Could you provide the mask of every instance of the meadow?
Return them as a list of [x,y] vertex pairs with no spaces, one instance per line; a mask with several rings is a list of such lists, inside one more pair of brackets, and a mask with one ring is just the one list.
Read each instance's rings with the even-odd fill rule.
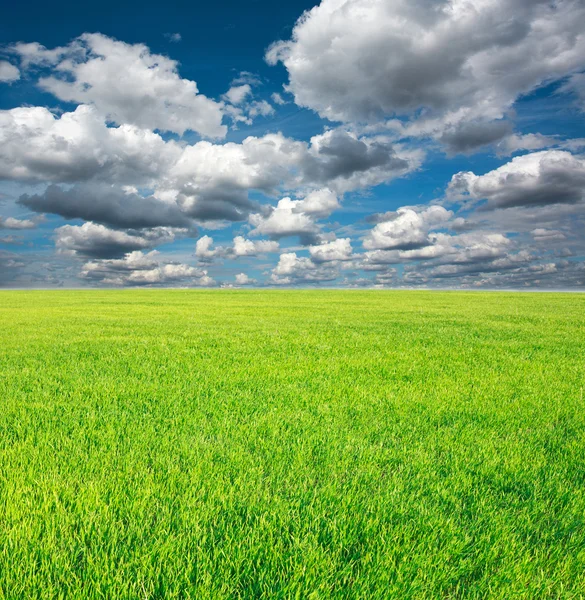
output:
[[114,290],[110,291],[8,291],[0,293],[0,599],[189,598],[200,600],[245,599],[582,599],[585,595],[585,294],[371,291]]

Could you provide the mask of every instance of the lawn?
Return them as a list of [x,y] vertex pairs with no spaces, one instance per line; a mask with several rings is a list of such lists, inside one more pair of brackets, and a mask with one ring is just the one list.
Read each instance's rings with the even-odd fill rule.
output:
[[585,598],[585,294],[364,291],[272,291],[114,290],[0,292],[0,599],[80,598],[311,599]]

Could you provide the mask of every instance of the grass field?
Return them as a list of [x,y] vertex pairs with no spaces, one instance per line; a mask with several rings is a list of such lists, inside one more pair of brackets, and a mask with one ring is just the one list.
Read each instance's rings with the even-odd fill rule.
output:
[[585,295],[553,294],[320,291],[133,291],[2,292],[0,298],[0,598],[191,598],[199,600],[237,598],[287,598],[310,599],[585,598]]

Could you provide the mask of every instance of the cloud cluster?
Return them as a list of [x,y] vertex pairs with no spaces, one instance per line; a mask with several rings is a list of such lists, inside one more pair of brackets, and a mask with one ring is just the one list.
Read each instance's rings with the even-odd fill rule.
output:
[[449,185],[448,194],[450,198],[458,200],[469,198],[473,202],[486,201],[485,209],[575,203],[585,200],[585,157],[560,150],[549,150],[519,156],[500,167],[481,176],[476,175],[472,172],[462,172],[454,175]]
[[334,281],[338,276],[338,272],[336,268],[329,264],[317,264],[308,258],[300,257],[294,252],[280,254],[278,265],[271,271],[270,279],[270,283],[277,285],[311,284],[329,281]]
[[[22,239],[53,239],[57,252],[53,257],[72,274],[82,265],[80,279],[91,285],[216,285],[206,268],[230,274],[223,286],[338,284],[356,286],[521,286],[584,285],[585,165],[584,140],[513,131],[514,105],[520,96],[552,82],[555,96],[580,107],[585,96],[585,3],[574,0],[324,0],[300,18],[289,41],[275,43],[265,55],[270,63],[282,62],[288,72],[287,96],[274,92],[270,103],[255,92],[266,81],[249,72],[240,73],[217,100],[201,94],[195,82],[181,77],[177,61],[152,52],[145,44],[128,44],[100,34],[83,34],[67,45],[48,49],[37,43],[18,43],[4,49],[10,61],[0,60],[0,80],[18,87],[21,76],[64,103],[53,110],[28,105],[0,111],[0,180],[9,181],[18,205],[38,214],[33,218],[0,217],[0,230],[34,229],[46,213],[76,222],[24,234]],[[420,169],[427,156],[433,161],[438,142],[450,157],[490,148],[501,166],[474,160],[472,170],[460,170],[433,190],[434,201],[422,206],[417,188],[384,188],[377,198],[380,212],[363,219],[365,208],[373,202],[368,190],[420,171],[424,181],[433,180]],[[294,139],[272,129],[236,142],[217,142],[232,128],[251,124],[258,117],[269,117],[290,98],[333,122],[308,139]],[[197,266],[162,258],[153,248],[209,230],[232,227],[217,245],[211,235],[201,235],[193,245]],[[27,260],[1,252],[2,280],[37,276]],[[247,271],[251,257],[262,257],[254,270],[244,274],[223,263],[242,259]],[[2,243],[22,243],[8,235]]]
[[[66,218],[80,218],[116,227],[187,226],[190,221],[242,221],[261,207],[248,196],[254,189],[272,197],[281,190],[316,189],[326,186],[338,194],[379,184],[416,170],[422,162],[423,152],[393,146],[375,139],[361,138],[347,131],[335,130],[303,142],[290,139],[279,133],[248,137],[240,143],[215,144],[204,140],[191,145],[164,140],[159,134],[130,125],[108,126],[95,107],[81,105],[75,111],[65,113],[58,117],[42,107],[24,107],[0,112],[0,178],[24,181],[55,182],[45,192],[21,198],[21,203],[33,210],[58,214]],[[151,195],[140,194],[132,189],[154,189]],[[57,184],[75,184],[71,189]]]
[[128,253],[138,250],[150,249],[163,244],[173,242],[177,236],[186,234],[187,230],[164,227],[159,227],[138,231],[132,231],[112,230],[102,225],[91,222],[87,222],[80,226],[65,225],[55,230],[56,239],[55,243],[58,250],[65,253],[93,258],[109,259],[121,257]]
[[210,235],[205,235],[197,240],[195,247],[195,255],[201,263],[212,262],[218,259],[236,259],[240,257],[253,257],[270,253],[275,253],[279,251],[279,243],[275,241],[265,240],[256,240],[252,241],[241,236],[234,237],[232,246],[224,245],[214,246],[214,240]]
[[185,264],[169,262],[164,264],[158,259],[158,251],[152,251],[146,254],[140,251],[129,252],[123,259],[115,259],[91,261],[84,264],[80,276],[89,282],[96,285],[130,286],[157,285],[211,286],[215,285],[215,281],[203,270]]
[[173,132],[182,135],[187,129],[212,138],[224,137],[228,129],[222,124],[223,114],[223,105],[199,93],[196,82],[181,78],[178,73],[177,62],[164,56],[151,53],[148,47],[143,44],[128,44],[100,34],[85,33],[65,47],[49,50],[38,44],[16,44],[11,48],[14,53],[21,56],[23,67],[38,64],[53,67],[53,74],[40,79],[38,83],[41,88],[63,101],[95,106],[97,110],[109,120],[119,124],[130,124],[145,129]]
[[378,249],[389,249],[406,250],[423,247],[429,244],[429,230],[443,226],[454,214],[441,206],[432,206],[422,210],[406,207],[402,207],[394,213],[386,213],[383,221],[378,223],[368,234],[364,240],[364,247],[369,250]]
[[504,0],[324,0],[298,19],[290,40],[274,43],[265,55],[269,63],[282,62],[289,74],[288,89],[298,105],[310,108],[331,121],[379,123],[396,116],[404,116],[414,125],[403,132],[410,135],[437,135],[455,151],[467,151],[495,140],[509,131],[507,123],[487,124],[505,117],[517,98],[545,82],[561,79],[585,68],[585,4],[571,0],[519,0],[515,2]]
[[264,235],[276,240],[287,237],[298,236],[302,244],[307,245],[312,244],[320,240],[320,226],[315,222],[319,219],[327,217],[340,206],[336,196],[330,189],[321,189],[310,193],[304,198],[300,200],[293,200],[287,197],[280,200],[275,208],[267,215],[257,213],[250,215],[249,221],[255,227],[249,234],[253,236]]

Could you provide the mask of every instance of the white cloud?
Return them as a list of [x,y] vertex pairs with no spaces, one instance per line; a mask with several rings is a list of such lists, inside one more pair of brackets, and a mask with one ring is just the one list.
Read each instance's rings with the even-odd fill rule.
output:
[[238,105],[244,102],[246,98],[252,95],[252,90],[250,84],[242,84],[244,85],[233,86],[224,94],[223,98],[227,101],[234,105]]
[[286,104],[286,102],[280,93],[274,92],[271,96],[272,101],[276,104],[278,105],[282,105]]
[[37,227],[38,223],[38,219],[30,220],[32,219],[19,219],[11,217],[5,217],[7,218],[0,217],[0,229],[20,230],[29,229],[33,229]]
[[[326,186],[335,194],[371,186],[411,172],[419,166],[423,153],[394,147],[389,143],[363,138],[338,130],[312,138],[310,143],[292,140],[280,134],[267,134],[261,137],[249,136],[240,143],[214,144],[204,140],[191,145],[164,140],[156,133],[130,125],[109,127],[95,107],[81,104],[75,111],[56,116],[43,107],[24,107],[0,112],[0,177],[16,180],[70,183],[100,182],[155,190],[153,197],[172,204],[188,218],[204,221],[244,221],[250,212],[259,211],[259,205],[249,199],[249,192],[255,189],[273,197],[281,190],[303,190],[307,193]],[[95,221],[100,219],[77,212],[76,216]],[[182,225],[161,221],[160,225]]]
[[20,79],[20,72],[18,68],[7,61],[3,60],[0,60],[0,82],[10,83],[16,81]]
[[80,36],[68,46],[51,51],[37,44],[17,44],[11,49],[22,56],[23,65],[38,63],[54,65],[53,74],[39,79],[39,86],[63,101],[94,105],[100,113],[118,124],[128,124],[147,129],[175,132],[181,135],[188,129],[208,137],[224,137],[228,129],[222,124],[223,112],[222,104],[214,101],[199,93],[197,85],[194,81],[181,78],[177,69],[177,62],[167,57],[151,53],[148,47],[143,44],[129,44],[115,40],[104,35],[87,33]]
[[440,206],[431,206],[420,211],[409,207],[401,207],[394,213],[386,213],[386,220],[377,224],[365,237],[363,245],[367,250],[380,249],[391,249],[404,250],[423,247],[429,244],[429,231],[434,228],[443,226],[452,218],[453,213]]
[[277,205],[267,217],[258,213],[250,215],[249,221],[256,228],[250,232],[250,235],[264,235],[276,239],[291,236],[298,236],[303,244],[310,244],[319,239],[320,227],[316,224],[312,215],[303,211],[303,200],[292,200],[287,197],[280,200]]
[[300,201],[296,204],[295,211],[301,212],[314,218],[323,218],[328,217],[331,213],[341,208],[336,194],[326,187],[325,189],[316,190],[308,194]]
[[295,252],[281,254],[277,265],[272,271],[270,280],[273,284],[280,285],[288,285],[296,283],[316,283],[335,280],[338,275],[337,270],[329,265],[317,265],[311,259],[303,257],[298,257]]
[[44,107],[22,107],[0,112],[0,178],[23,180],[52,181],[71,183],[97,178],[112,183],[147,185],[156,181],[165,174],[181,156],[183,149],[175,142],[165,142],[158,134],[130,125],[107,127],[102,116],[91,106],[81,105],[72,112],[67,112],[58,117]]
[[520,206],[538,206],[550,204],[576,203],[585,200],[585,157],[561,150],[547,150],[516,157],[504,165],[483,175],[479,176],[472,172],[460,172],[453,176],[448,188],[448,196],[455,200],[487,201],[486,208],[490,209]]
[[313,246],[309,247],[309,252],[314,263],[320,263],[336,261],[345,261],[350,259],[352,255],[352,248],[350,238],[342,238],[332,241],[323,243],[317,246]]
[[235,257],[244,256],[255,256],[264,253],[271,253],[278,252],[279,248],[279,245],[277,241],[270,241],[266,240],[252,241],[240,236],[236,236],[233,241],[233,253]]
[[102,284],[119,286],[134,285],[150,285],[176,283],[192,286],[210,286],[215,285],[215,281],[208,275],[207,271],[195,268],[185,264],[171,263],[161,263],[158,259],[158,251],[152,251],[146,254],[140,251],[135,251],[127,254],[123,259],[99,260],[85,263],[80,274],[81,277],[96,284]]
[[235,275],[235,283],[238,285],[252,285],[257,283],[257,280],[249,277],[246,273],[240,273]]
[[[502,120],[520,95],[529,92],[544,82],[560,79],[585,67],[585,6],[582,2],[538,0],[362,0],[323,0],[319,5],[304,13],[295,26],[291,40],[274,44],[265,55],[269,63],[282,62],[290,74],[287,90],[294,94],[296,104],[316,110],[322,117],[341,122],[379,122],[396,115],[404,115],[421,124],[421,130],[409,129],[409,135],[440,135],[445,129],[463,122]],[[485,143],[476,128],[474,135],[481,146]],[[494,136],[486,127],[484,133]]]
[[279,252],[279,245],[277,241],[262,240],[253,241],[237,235],[233,240],[233,246],[220,245],[214,248],[214,242],[212,236],[204,235],[197,241],[195,253],[200,262],[213,262],[214,259],[224,259],[222,258],[234,259],[247,256],[256,256],[260,254]]

